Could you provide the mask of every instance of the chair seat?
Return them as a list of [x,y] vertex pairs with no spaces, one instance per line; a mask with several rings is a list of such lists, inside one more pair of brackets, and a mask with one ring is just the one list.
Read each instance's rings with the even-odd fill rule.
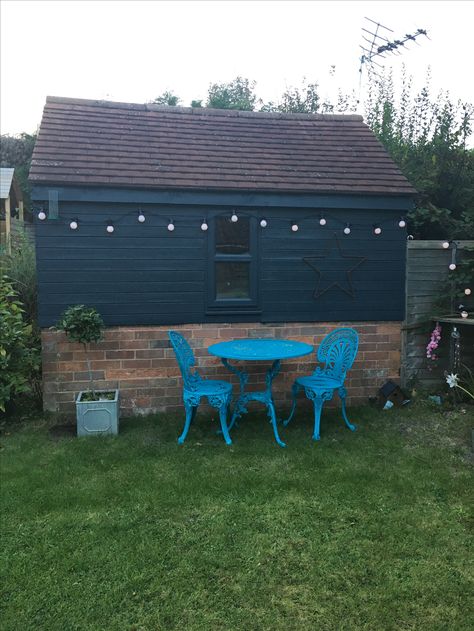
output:
[[207,379],[200,382],[195,391],[191,391],[185,388],[185,392],[197,393],[204,396],[227,393],[232,391],[232,384],[225,381]]
[[295,382],[303,387],[308,388],[315,390],[335,389],[340,388],[343,384],[343,380],[337,379],[333,377],[323,375],[324,374],[312,375],[298,377]]

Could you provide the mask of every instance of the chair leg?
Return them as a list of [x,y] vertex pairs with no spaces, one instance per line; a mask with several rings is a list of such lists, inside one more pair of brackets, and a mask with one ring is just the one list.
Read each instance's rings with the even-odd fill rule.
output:
[[320,396],[315,395],[313,399],[314,411],[314,431],[312,437],[314,441],[320,440],[320,423],[322,410],[324,402],[324,399]]
[[220,422],[223,436],[227,445],[233,444],[229,434],[227,423],[227,415],[229,407],[229,402],[227,402],[219,408]]
[[356,425],[353,424],[352,425],[347,416],[345,403],[346,397],[346,390],[344,387],[340,387],[338,391],[341,401],[342,412],[343,418],[347,427],[352,431],[356,431]]
[[292,398],[293,396],[292,408],[289,416],[285,421],[284,419],[283,424],[285,427],[288,425],[292,418],[294,414],[296,408],[297,400],[297,395],[300,390],[301,390],[301,386],[295,381],[292,387]]
[[191,424],[194,419],[197,410],[197,406],[193,406],[193,405],[185,401],[184,404],[185,406],[186,416],[184,428],[182,433],[178,439],[178,444],[183,444],[186,438]]

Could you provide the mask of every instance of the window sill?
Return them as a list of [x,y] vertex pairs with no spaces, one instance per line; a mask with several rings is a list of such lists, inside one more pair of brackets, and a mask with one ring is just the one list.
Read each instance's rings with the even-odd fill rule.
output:
[[215,307],[209,308],[205,311],[205,315],[262,315],[262,310],[254,307],[224,306],[222,307]]

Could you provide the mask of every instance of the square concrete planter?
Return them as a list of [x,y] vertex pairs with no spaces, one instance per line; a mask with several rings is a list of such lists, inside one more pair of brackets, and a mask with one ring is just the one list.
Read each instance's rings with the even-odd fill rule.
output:
[[[118,434],[119,424],[119,390],[106,392],[114,392],[114,399],[110,400],[86,401],[82,401],[82,397],[87,391],[81,391],[76,400],[77,436],[84,436]],[[103,392],[97,392],[99,397]]]

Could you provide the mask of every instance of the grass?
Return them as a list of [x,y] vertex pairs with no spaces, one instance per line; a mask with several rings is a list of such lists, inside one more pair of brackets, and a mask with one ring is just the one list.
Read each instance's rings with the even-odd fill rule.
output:
[[321,442],[311,443],[311,419],[300,416],[282,434],[290,447],[278,448],[263,414],[247,417],[233,433],[234,443],[230,448],[211,431],[209,419],[199,418],[182,448],[176,442],[182,419],[160,416],[124,421],[119,437],[54,440],[48,430],[52,421],[44,420],[8,426],[2,441],[2,630],[196,631],[369,630],[463,631],[472,628],[472,568],[469,551],[471,477],[469,447],[472,413],[441,413],[438,408],[417,407],[381,412],[366,408],[350,410],[359,430],[351,434],[333,410],[324,413]]

